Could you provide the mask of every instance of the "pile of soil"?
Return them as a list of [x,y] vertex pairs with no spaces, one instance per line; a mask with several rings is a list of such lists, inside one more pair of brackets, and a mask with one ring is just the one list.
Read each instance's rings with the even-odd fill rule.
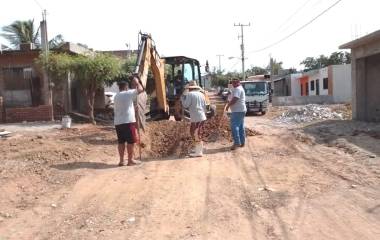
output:
[[[187,155],[193,144],[189,131],[190,127],[190,122],[159,121],[160,122],[150,122],[147,124],[145,132],[141,132],[141,144],[143,149],[143,155],[154,157],[165,157],[173,155],[179,156],[183,156]],[[206,121],[203,128],[202,140],[206,142],[227,141],[231,142],[232,138],[229,120],[226,116],[216,116]],[[246,136],[252,136],[261,135],[260,133],[252,129],[246,128]]]

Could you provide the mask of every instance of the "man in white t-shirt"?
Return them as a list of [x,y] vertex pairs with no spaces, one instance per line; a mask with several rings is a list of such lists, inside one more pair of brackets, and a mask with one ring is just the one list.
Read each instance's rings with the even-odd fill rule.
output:
[[138,140],[135,114],[135,110],[133,102],[136,100],[138,94],[144,91],[140,83],[138,76],[132,76],[131,79],[131,83],[132,89],[128,89],[128,83],[123,81],[118,83],[120,92],[114,96],[114,123],[117,135],[118,141],[118,150],[120,159],[119,166],[125,166],[124,160],[125,144],[127,142],[128,163],[126,164],[129,166],[135,165],[137,162],[133,160],[134,145]]
[[231,100],[229,100],[227,104],[226,109],[231,108],[231,116],[230,121],[234,144],[231,148],[231,150],[235,150],[238,147],[244,147],[245,143],[245,133],[244,120],[247,110],[245,102],[245,92],[243,88],[240,84],[240,79],[233,79],[232,82],[233,87],[231,95]]
[[181,97],[181,100],[183,107],[189,110],[191,126],[190,124],[190,132],[191,136],[195,142],[194,152],[189,154],[192,157],[201,157],[203,154],[203,150],[202,133],[204,122],[207,118],[206,117],[206,105],[205,96],[200,90],[202,89],[198,86],[197,86],[195,81],[190,81]]

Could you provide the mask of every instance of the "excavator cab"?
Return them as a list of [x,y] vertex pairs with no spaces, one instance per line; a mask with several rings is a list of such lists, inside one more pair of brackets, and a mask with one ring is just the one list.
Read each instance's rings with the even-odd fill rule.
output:
[[199,86],[202,87],[201,80],[200,69],[200,65],[198,60],[190,58],[183,56],[177,56],[173,57],[164,57],[165,67],[165,73],[164,75],[167,87],[166,91],[166,95],[168,100],[170,115],[174,116],[175,120],[181,120],[183,114],[182,111],[181,106],[179,106],[180,100],[179,102],[180,97],[183,92],[186,85],[191,81],[196,81]]

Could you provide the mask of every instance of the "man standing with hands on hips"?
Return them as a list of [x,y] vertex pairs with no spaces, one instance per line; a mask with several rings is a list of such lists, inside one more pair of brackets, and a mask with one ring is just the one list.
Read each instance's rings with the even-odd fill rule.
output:
[[243,88],[240,83],[240,79],[234,78],[232,82],[233,87],[231,95],[231,99],[226,106],[226,110],[231,109],[231,113],[230,124],[234,142],[230,150],[234,150],[240,147],[244,147],[245,143],[245,133],[244,120],[247,110],[245,102],[245,92]]

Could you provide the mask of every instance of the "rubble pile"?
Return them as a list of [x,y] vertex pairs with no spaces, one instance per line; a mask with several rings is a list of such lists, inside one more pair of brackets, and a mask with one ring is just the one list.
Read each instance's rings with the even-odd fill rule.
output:
[[289,108],[288,110],[275,119],[276,120],[283,123],[305,123],[320,120],[327,120],[332,119],[341,120],[345,119],[343,113],[339,113],[332,110],[329,106],[314,104],[308,104],[308,105]]

